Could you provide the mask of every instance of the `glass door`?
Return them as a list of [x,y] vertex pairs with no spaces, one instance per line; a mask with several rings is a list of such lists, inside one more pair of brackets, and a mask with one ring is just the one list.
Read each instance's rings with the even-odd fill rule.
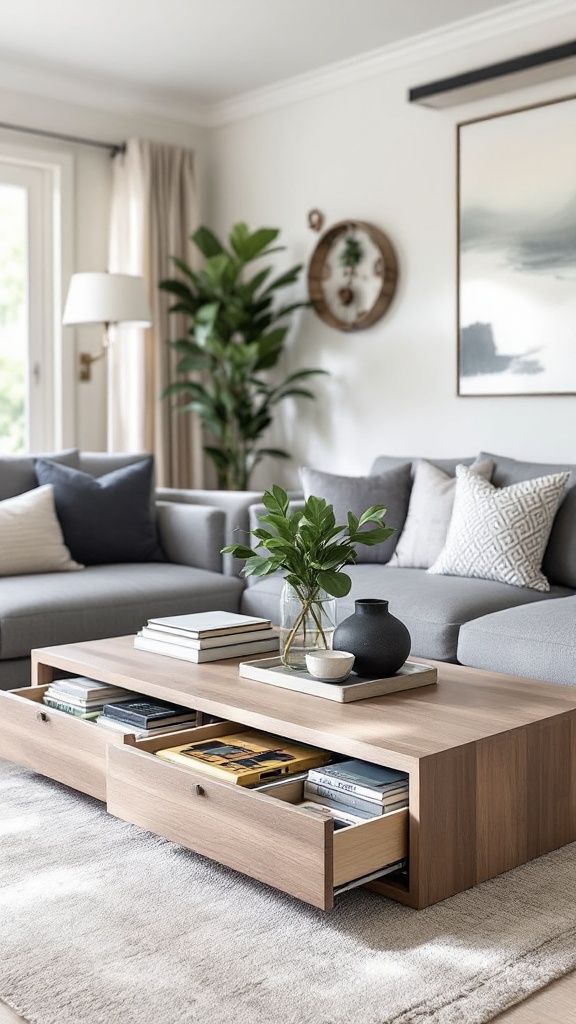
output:
[[49,449],[53,440],[53,377],[54,367],[53,208],[51,184],[42,168],[0,161],[0,454],[16,454],[23,451]]

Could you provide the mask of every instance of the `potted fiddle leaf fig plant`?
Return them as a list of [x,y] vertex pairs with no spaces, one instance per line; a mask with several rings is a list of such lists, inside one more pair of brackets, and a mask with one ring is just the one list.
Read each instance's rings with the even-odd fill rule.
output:
[[356,545],[375,545],[383,542],[396,531],[385,525],[386,506],[380,505],[368,507],[359,518],[349,511],[346,524],[337,524],[332,506],[323,499],[312,495],[304,503],[303,507],[291,511],[288,493],[276,484],[262,496],[267,513],[258,517],[263,526],[254,530],[253,535],[259,543],[257,550],[241,543],[225,547],[222,553],[229,553],[246,562],[241,572],[246,576],[262,576],[282,571],[285,575],[281,600],[280,653],[283,664],[296,669],[305,668],[305,653],[318,648],[330,649],[336,622],[336,599],[348,595],[352,581],[343,568],[356,562]]
[[[165,389],[163,397],[184,399],[178,409],[197,414],[212,440],[203,449],[216,468],[219,488],[246,491],[255,468],[264,457],[288,459],[291,455],[282,448],[261,446],[262,436],[271,424],[278,404],[289,398],[314,398],[313,394],[306,386],[310,377],[327,372],[319,369],[299,369],[280,380],[270,376],[282,356],[292,313],[310,304],[306,301],[277,302],[278,294],[297,283],[302,267],[298,264],[274,277],[272,264],[262,266],[261,260],[283,249],[275,244],[280,232],[275,228],[264,228],[251,232],[245,223],[236,223],[230,232],[227,247],[206,227],[201,227],[190,237],[205,259],[203,269],[196,271],[180,259],[172,258],[180,277],[162,280],[158,286],[176,299],[170,311],[189,317],[188,337],[169,342],[180,356],[176,369],[179,378]],[[259,261],[256,270],[250,269],[253,261]]]

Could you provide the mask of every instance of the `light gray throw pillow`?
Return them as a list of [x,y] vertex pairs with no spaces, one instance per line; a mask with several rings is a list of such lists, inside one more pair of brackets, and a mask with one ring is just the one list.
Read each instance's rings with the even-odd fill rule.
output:
[[387,510],[385,517],[386,526],[395,528],[396,532],[384,543],[373,546],[359,545],[357,549],[357,563],[387,563],[395,549],[398,537],[406,519],[410,490],[411,463],[407,463],[377,475],[354,477],[341,476],[303,467],[300,472],[305,499],[312,495],[325,499],[333,507],[337,523],[345,524],[348,510],[358,517],[369,507],[376,505],[385,505]]
[[[417,460],[406,520],[395,550],[389,562],[390,566],[427,569],[433,564],[445,545],[452,514],[457,478],[445,472],[426,460]],[[472,471],[489,480],[493,469],[492,459],[478,457],[470,467]]]
[[457,480],[453,512],[445,547],[433,565],[428,569],[428,573],[481,578],[542,591],[550,591],[550,585],[541,568],[545,548],[561,495],[570,473],[561,473],[524,481],[499,489],[461,465],[456,470]]

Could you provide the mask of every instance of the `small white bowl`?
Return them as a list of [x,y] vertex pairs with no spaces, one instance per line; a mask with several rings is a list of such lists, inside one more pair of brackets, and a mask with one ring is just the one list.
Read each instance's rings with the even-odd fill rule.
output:
[[332,683],[342,682],[349,677],[355,658],[353,654],[337,650],[328,650],[318,649],[306,654],[306,664],[308,672],[313,678]]

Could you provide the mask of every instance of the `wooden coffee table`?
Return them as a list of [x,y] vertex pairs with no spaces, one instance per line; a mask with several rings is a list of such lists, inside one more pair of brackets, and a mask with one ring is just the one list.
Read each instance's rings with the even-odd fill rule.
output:
[[[130,636],[43,649],[32,652],[33,688],[1,694],[2,736],[0,754],[107,800],[109,811],[326,909],[332,905],[334,891],[355,871],[370,878],[379,864],[409,854],[409,879],[369,883],[377,891],[416,908],[424,908],[576,839],[576,689],[440,663],[438,685],[343,705],[238,677],[238,658],[200,666],[135,650]],[[409,772],[409,808],[342,831],[281,799],[216,781],[151,756],[156,748],[178,742],[177,733],[163,739],[135,741],[46,708],[39,701],[56,668],[80,674],[193,708],[231,723],[228,732],[248,727]],[[207,725],[198,736],[221,734],[222,725]]]

